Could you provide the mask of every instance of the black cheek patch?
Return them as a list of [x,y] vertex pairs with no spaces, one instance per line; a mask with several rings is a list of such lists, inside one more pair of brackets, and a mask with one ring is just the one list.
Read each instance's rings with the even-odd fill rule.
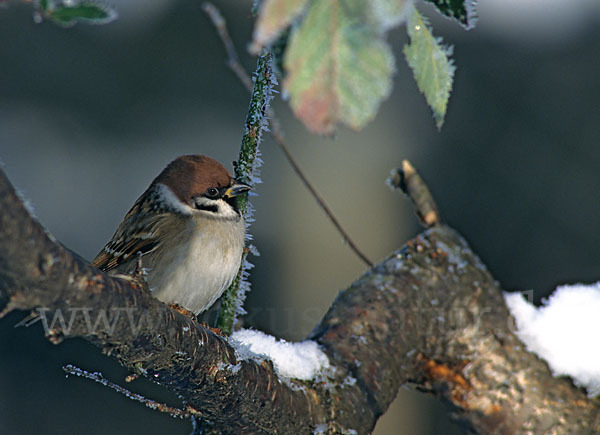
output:
[[216,205],[196,204],[196,208],[199,210],[210,211],[208,212],[217,213],[218,211],[218,206]]

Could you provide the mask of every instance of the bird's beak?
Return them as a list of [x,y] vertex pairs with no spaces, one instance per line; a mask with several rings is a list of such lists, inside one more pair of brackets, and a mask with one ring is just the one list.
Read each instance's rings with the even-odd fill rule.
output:
[[230,186],[225,192],[223,196],[226,198],[232,198],[237,196],[244,192],[250,191],[251,187],[251,186],[247,184],[242,182],[236,181],[234,185]]

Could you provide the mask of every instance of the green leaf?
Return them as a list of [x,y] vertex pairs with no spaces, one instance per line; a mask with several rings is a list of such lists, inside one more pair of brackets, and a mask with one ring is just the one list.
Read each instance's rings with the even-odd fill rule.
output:
[[54,6],[51,2],[50,0],[40,0],[39,2],[39,6],[42,11],[46,11],[49,9],[53,8]]
[[253,40],[251,44],[250,50],[255,53],[259,52],[261,48],[272,43],[292,22],[304,9],[309,0],[263,0],[261,4],[259,14],[253,35]]
[[388,45],[381,37],[384,29],[373,11],[373,4],[385,4],[385,1],[371,2],[360,0],[313,0],[302,24],[293,28],[285,56],[284,63],[287,75],[283,86],[290,96],[290,104],[296,115],[313,133],[332,134],[336,124],[341,122],[355,129],[360,129],[374,117],[380,103],[391,92],[391,77],[394,71],[394,58]]
[[474,28],[477,20],[476,9],[475,11],[476,4],[476,0],[425,0],[435,5],[440,12],[448,17],[455,19],[467,29]]
[[72,26],[78,22],[83,21],[93,24],[105,24],[112,21],[117,18],[116,10],[106,5],[92,1],[83,1],[79,2],[73,2],[63,3],[51,9],[46,10],[46,17],[58,24],[67,27]]
[[452,85],[455,68],[449,58],[452,49],[441,45],[441,38],[434,38],[425,20],[411,4],[407,9],[407,29],[410,39],[410,44],[404,46],[404,53],[408,63],[412,70],[419,89],[425,96],[427,102],[432,109],[438,130],[442,126]]

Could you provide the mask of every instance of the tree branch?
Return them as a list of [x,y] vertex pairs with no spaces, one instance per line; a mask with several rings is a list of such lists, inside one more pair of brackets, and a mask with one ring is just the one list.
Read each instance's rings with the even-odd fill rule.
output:
[[[348,290],[342,291],[311,336],[326,352],[334,369],[318,382],[303,382],[279,378],[270,362],[242,361],[225,339],[164,305],[135,281],[113,278],[92,267],[58,243],[30,216],[4,174],[0,172],[0,299],[8,303],[3,311],[40,309],[47,322],[47,335],[55,344],[66,338],[81,337],[91,342],[133,372],[144,376],[180,395],[191,412],[222,433],[307,433],[324,424],[330,434],[351,430],[368,434],[393,400],[400,385],[411,385],[442,399],[465,430],[475,433],[555,432],[590,433],[600,429],[600,406],[564,378],[553,378],[545,363],[526,351],[510,329],[510,320],[499,286],[463,239],[449,227],[437,223],[359,278]],[[59,313],[72,323],[50,322]],[[95,321],[104,314],[108,322]]]

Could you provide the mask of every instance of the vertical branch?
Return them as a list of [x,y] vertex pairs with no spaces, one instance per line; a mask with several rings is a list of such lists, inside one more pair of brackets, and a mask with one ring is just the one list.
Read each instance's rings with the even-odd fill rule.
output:
[[[260,182],[259,175],[259,169],[261,162],[259,148],[263,132],[267,131],[268,123],[267,113],[273,90],[273,86],[277,84],[271,68],[272,56],[269,52],[265,52],[258,58],[257,67],[253,77],[254,83],[238,160],[235,166],[235,178],[254,186]],[[253,248],[249,244],[251,237],[247,231],[246,238],[247,246],[243,253],[240,269],[233,283],[225,292],[221,299],[221,305],[217,325],[225,334],[230,335],[236,320],[236,315],[244,313],[242,306],[249,285],[247,281],[248,271],[252,266],[247,260],[248,252]],[[246,192],[238,198],[240,211],[246,222],[247,227],[253,221],[252,216],[253,209]]]

